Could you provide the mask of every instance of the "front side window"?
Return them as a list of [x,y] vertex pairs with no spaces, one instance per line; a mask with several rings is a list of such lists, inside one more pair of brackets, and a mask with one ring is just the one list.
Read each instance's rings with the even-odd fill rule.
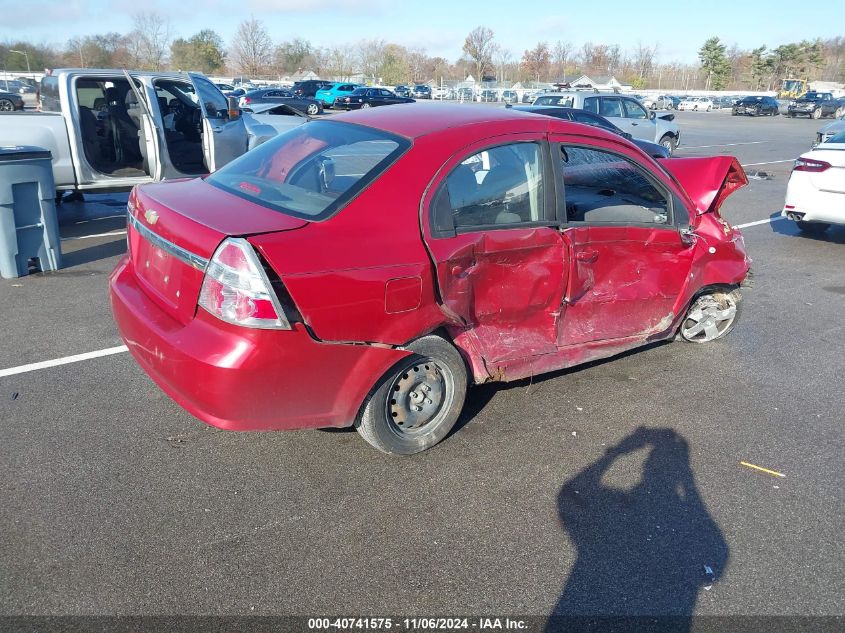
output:
[[544,200],[541,146],[536,143],[519,143],[491,148],[471,155],[459,164],[447,177],[446,183],[453,224],[455,229],[497,225],[510,225],[542,220],[544,216]]
[[201,103],[206,115],[211,118],[218,118],[227,116],[228,108],[228,103],[226,97],[210,82],[198,77],[193,77],[193,82],[195,86]]
[[605,117],[610,117],[623,118],[624,116],[621,100],[617,98],[608,98],[606,97],[601,99],[601,109],[600,114]]
[[584,99],[584,104],[583,109],[586,111],[598,114],[599,110],[599,97],[588,97]]
[[342,207],[353,197],[383,173],[411,144],[407,139],[366,127],[331,121],[313,121],[279,135],[233,161],[208,177],[207,182],[228,192],[276,211],[311,220],[325,219]]
[[627,118],[636,119],[647,119],[648,115],[644,108],[634,100],[626,99],[624,102]]
[[669,204],[666,196],[642,171],[639,167],[625,157],[602,150],[577,146],[561,146],[560,154],[564,183],[567,221],[597,224],[619,223],[632,224],[670,224]]

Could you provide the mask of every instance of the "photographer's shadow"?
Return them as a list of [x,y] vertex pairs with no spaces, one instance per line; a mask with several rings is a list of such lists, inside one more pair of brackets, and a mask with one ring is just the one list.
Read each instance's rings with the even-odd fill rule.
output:
[[[641,427],[565,484],[558,495],[558,512],[563,527],[577,549],[577,559],[548,624],[547,630],[606,630],[608,616],[615,620],[613,630],[657,630],[688,631],[700,590],[719,578],[728,560],[729,549],[722,533],[699,495],[690,466],[687,442],[672,429],[648,429]],[[616,461],[641,449],[649,451],[643,465],[640,480],[635,482],[622,465],[610,470]],[[648,616],[636,621],[628,620],[631,616]]]

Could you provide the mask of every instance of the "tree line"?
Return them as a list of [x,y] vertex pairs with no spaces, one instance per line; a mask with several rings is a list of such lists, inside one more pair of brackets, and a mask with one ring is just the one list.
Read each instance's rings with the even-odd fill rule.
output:
[[699,64],[659,62],[659,44],[639,43],[629,50],[614,44],[586,42],[577,46],[566,40],[542,41],[521,52],[507,48],[489,27],[479,25],[465,37],[461,55],[456,61],[430,55],[423,47],[410,47],[376,38],[321,47],[302,37],[277,43],[262,20],[252,17],[241,22],[228,46],[217,32],[208,28],[188,37],[176,37],[170,20],[152,11],[134,15],[130,32],[123,34],[113,32],[72,38],[60,46],[10,40],[0,45],[0,56],[7,70],[26,70],[27,61],[33,70],[66,66],[190,70],[209,74],[271,79],[311,70],[322,78],[360,76],[387,84],[466,79],[470,74],[478,81],[538,83],[567,83],[584,74],[594,77],[611,75],[637,89],[729,89],[774,90],[782,79],[789,77],[845,82],[845,37],[792,43],[768,49],[765,45],[749,50],[727,45],[714,36],[708,39],[698,51]]

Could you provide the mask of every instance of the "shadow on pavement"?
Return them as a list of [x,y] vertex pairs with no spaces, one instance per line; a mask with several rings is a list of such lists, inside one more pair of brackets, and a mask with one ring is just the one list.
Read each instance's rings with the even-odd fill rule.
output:
[[[728,543],[698,493],[690,465],[688,444],[684,438],[671,429],[650,429],[641,427],[563,485],[558,496],[558,513],[563,528],[577,549],[577,559],[547,625],[546,631],[622,631],[665,630],[688,632],[700,589],[721,577],[729,557]],[[631,481],[630,468],[615,462],[633,460],[640,451],[646,451],[640,481]]]
[[775,219],[781,217],[780,212],[775,212],[770,216],[771,220],[770,226],[772,231],[777,234],[805,239],[813,241],[826,242],[834,244],[845,244],[845,227],[832,225],[825,232],[816,234],[801,231],[794,222],[786,219],[780,220]]

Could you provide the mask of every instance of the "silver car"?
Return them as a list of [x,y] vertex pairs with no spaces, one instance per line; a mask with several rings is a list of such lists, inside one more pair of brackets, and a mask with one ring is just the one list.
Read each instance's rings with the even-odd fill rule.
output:
[[675,114],[650,112],[637,100],[629,96],[613,93],[574,92],[543,93],[534,100],[533,105],[550,105],[581,109],[603,116],[625,132],[629,133],[635,138],[660,144],[671,153],[680,145],[680,127],[674,122]]

